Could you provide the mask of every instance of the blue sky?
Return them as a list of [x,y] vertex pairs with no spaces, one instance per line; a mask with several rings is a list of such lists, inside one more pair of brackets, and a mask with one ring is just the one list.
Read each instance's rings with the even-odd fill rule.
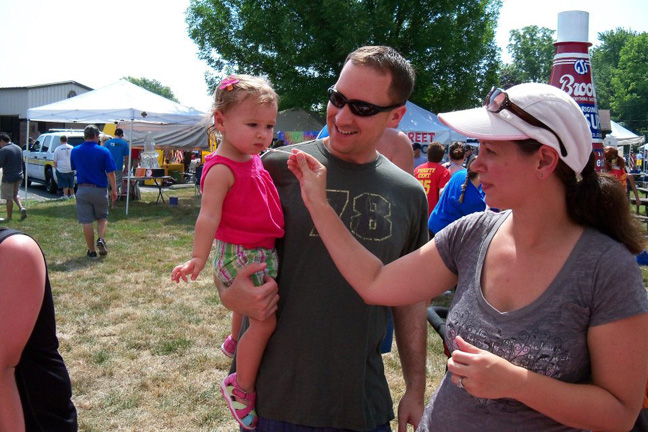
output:
[[[105,86],[124,76],[144,77],[157,80],[171,88],[181,103],[205,111],[209,110],[210,102],[204,78],[207,67],[197,56],[197,48],[187,35],[184,14],[190,0],[175,0],[164,2],[157,0],[112,0],[108,2],[93,0],[0,0],[0,14],[3,18],[0,57],[4,61],[0,71],[0,87],[27,85],[73,80],[94,88]],[[558,12],[569,10],[584,10],[589,12],[590,41],[596,43],[597,33],[619,27],[642,32],[648,31],[648,0],[617,0],[613,2],[601,0],[546,0],[540,1],[504,0],[497,32],[497,43],[502,49],[503,59],[507,61],[506,48],[510,30],[532,25],[556,29]]]

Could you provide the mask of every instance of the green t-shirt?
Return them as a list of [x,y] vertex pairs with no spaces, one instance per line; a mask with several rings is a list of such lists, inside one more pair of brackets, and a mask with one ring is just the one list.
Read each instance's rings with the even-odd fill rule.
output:
[[[280,300],[277,315],[277,327],[266,348],[257,379],[257,411],[261,417],[307,426],[345,428],[356,430],[370,430],[393,419],[392,403],[379,349],[380,343],[386,332],[387,308],[367,305],[338,272],[316,230],[301,197],[298,181],[286,166],[286,154],[270,153],[262,159],[278,189],[285,217],[285,238],[278,240],[279,266],[278,280]],[[293,146],[319,159],[328,169],[327,189],[329,201],[358,240],[386,264],[420,247],[428,240],[426,195],[419,182],[382,156],[370,163],[361,165],[344,162],[329,154],[321,139]]]

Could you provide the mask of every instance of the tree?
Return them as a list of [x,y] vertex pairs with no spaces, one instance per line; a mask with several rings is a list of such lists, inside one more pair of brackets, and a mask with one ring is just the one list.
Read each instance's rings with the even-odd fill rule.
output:
[[543,27],[533,26],[527,26],[519,30],[511,30],[509,41],[507,48],[512,57],[512,62],[501,69],[500,76],[500,82],[505,80],[512,85],[527,82],[549,83],[555,50],[553,43],[553,38],[554,30]]
[[620,52],[618,66],[612,75],[612,87],[614,94],[611,103],[611,107],[616,117],[631,129],[641,134],[648,134],[648,33],[643,33],[631,37],[627,40]]
[[164,86],[158,81],[154,79],[141,78],[137,78],[128,76],[122,78],[151,92],[157,94],[173,101],[179,103],[179,101],[175,96],[170,88],[166,86]]
[[591,54],[591,58],[593,78],[597,95],[597,101],[600,108],[610,108],[613,97],[612,77],[619,64],[622,49],[628,40],[636,36],[636,33],[622,28],[599,33],[597,38],[601,41],[600,45],[592,49]]
[[520,75],[512,63],[507,64],[501,64],[499,74],[499,84],[501,88],[507,89],[513,86],[520,84],[524,82],[520,77]]
[[334,83],[348,53],[363,45],[390,45],[412,62],[417,74],[417,84],[412,99],[416,103],[434,110],[449,110],[473,106],[495,81],[499,54],[494,41],[495,28],[502,0],[439,0],[433,1],[411,0],[325,0],[317,2],[298,0],[192,0],[186,18],[190,36],[199,47],[199,55],[214,71],[207,79],[211,88],[228,73],[237,72],[268,76],[282,99],[281,108],[298,107],[323,110],[327,88]]

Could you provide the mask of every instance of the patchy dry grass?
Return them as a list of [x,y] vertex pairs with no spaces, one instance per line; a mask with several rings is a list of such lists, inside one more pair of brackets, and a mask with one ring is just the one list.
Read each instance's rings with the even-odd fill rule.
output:
[[[231,361],[219,351],[220,344],[230,330],[230,313],[221,305],[208,270],[191,284],[176,285],[170,281],[170,270],[190,256],[193,230],[200,204],[192,189],[172,191],[179,197],[179,206],[152,203],[156,194],[145,193],[142,201],[130,202],[129,217],[124,216],[123,203],[111,215],[106,239],[110,253],[106,258],[91,260],[87,258],[81,228],[76,222],[74,204],[65,200],[42,203],[28,202],[29,216],[24,222],[15,221],[10,225],[31,235],[41,244],[47,259],[54,293],[61,350],[72,378],[75,403],[79,412],[80,430],[91,432],[122,431],[237,431],[220,394],[219,383],[226,375]],[[429,339],[427,398],[437,385],[444,372],[445,362],[439,338],[431,330]],[[388,378],[396,404],[404,390],[397,353],[384,356]]]

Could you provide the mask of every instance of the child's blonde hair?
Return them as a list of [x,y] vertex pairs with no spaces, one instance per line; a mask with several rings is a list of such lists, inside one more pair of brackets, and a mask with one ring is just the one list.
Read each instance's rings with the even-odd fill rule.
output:
[[254,99],[260,104],[279,104],[279,97],[265,78],[242,74],[233,74],[222,80],[214,93],[214,100],[212,113],[217,110],[222,112],[226,112],[244,101],[248,99]]

